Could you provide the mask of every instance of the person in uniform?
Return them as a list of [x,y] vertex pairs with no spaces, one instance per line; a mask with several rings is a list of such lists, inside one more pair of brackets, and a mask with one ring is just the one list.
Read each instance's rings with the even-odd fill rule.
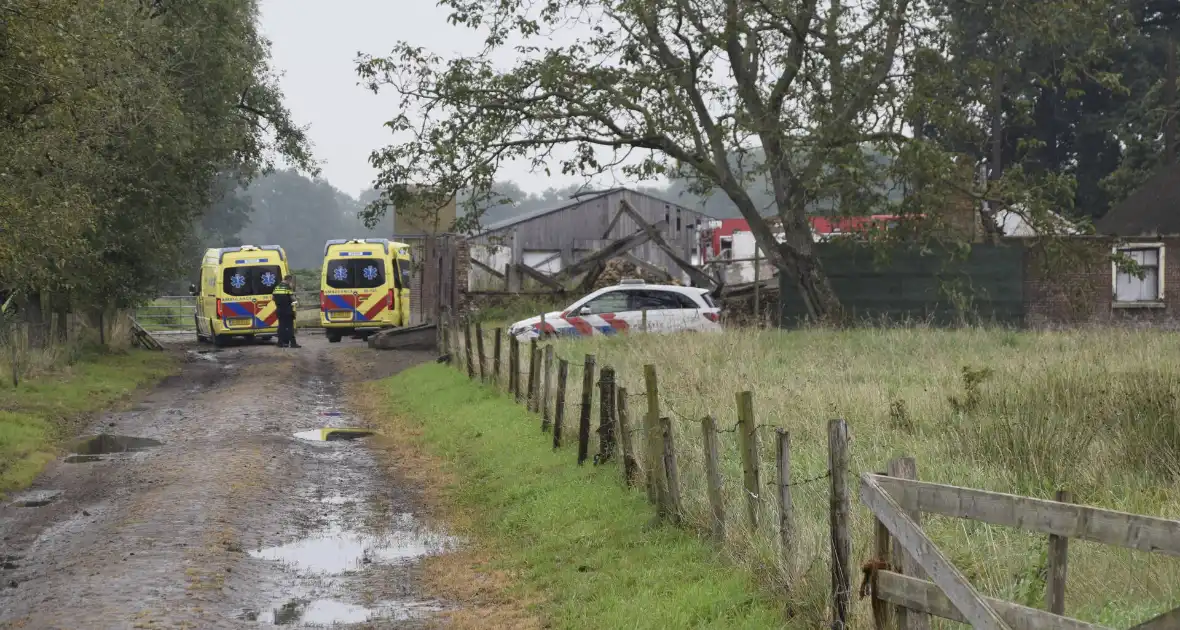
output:
[[272,294],[272,298],[275,302],[278,321],[278,347],[283,348],[289,347],[294,348],[301,347],[295,342],[294,331],[295,314],[294,301],[294,293],[295,277],[288,274],[275,288]]

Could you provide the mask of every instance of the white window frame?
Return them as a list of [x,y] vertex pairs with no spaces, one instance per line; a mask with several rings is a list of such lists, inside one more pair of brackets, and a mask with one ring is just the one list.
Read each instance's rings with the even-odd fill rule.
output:
[[1157,276],[1158,282],[1155,300],[1118,300],[1118,281],[1120,274],[1124,273],[1118,267],[1118,262],[1113,260],[1111,264],[1112,284],[1112,307],[1117,308],[1160,308],[1164,307],[1166,277],[1165,268],[1165,245],[1161,242],[1150,242],[1146,243],[1126,243],[1118,245],[1112,248],[1112,255],[1138,250],[1148,250],[1153,249],[1157,251]]

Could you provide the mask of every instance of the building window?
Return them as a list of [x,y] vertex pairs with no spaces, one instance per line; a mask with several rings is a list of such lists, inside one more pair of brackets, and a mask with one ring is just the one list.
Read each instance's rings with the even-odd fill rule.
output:
[[732,236],[721,236],[719,240],[720,248],[719,256],[723,259],[732,259],[732,250],[733,240]]
[[1163,302],[1165,285],[1163,272],[1165,256],[1164,246],[1158,243],[1121,246],[1114,248],[1115,259],[1112,263],[1112,277],[1113,299],[1115,306],[1158,306]]

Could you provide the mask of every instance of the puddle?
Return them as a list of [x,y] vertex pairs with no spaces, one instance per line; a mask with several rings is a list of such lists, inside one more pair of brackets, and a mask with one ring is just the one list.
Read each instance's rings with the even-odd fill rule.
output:
[[283,545],[250,552],[251,557],[279,562],[299,571],[324,574],[338,574],[361,569],[370,564],[398,564],[427,556],[444,553],[454,547],[456,541],[452,537],[419,529],[398,531],[383,536],[369,535],[336,529],[326,531]]
[[162,445],[162,442],[153,439],[107,434],[100,435],[84,438],[75,443],[71,450],[76,455],[97,455],[119,453],[134,452]]
[[20,495],[12,501],[13,505],[20,507],[41,507],[49,504],[61,497],[63,491],[57,490],[42,490],[40,491],[31,491]]
[[422,618],[445,609],[435,602],[383,602],[371,608],[331,599],[317,599],[315,600],[296,600],[290,601],[268,611],[248,611],[239,617],[244,620],[276,625],[290,625],[298,623],[315,625],[352,624],[378,620],[385,621],[405,621]]
[[62,460],[66,463],[87,463],[105,460],[104,456],[96,455],[70,455]]
[[373,435],[374,431],[366,429],[333,427],[309,430],[295,433],[294,436],[300,439],[311,441],[332,441],[353,440]]

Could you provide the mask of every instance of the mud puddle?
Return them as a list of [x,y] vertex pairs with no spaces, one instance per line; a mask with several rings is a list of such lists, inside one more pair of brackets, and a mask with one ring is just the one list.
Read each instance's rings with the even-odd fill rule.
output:
[[366,429],[337,427],[327,427],[327,428],[308,430],[295,433],[294,436],[299,439],[311,441],[337,441],[354,440],[373,435],[374,431]]
[[319,532],[284,545],[261,549],[249,553],[254,557],[278,562],[299,572],[334,575],[362,569],[371,564],[394,564],[413,561],[427,556],[445,553],[454,548],[456,541],[450,536],[430,531],[416,525],[412,515],[403,513],[392,526],[392,531],[380,534],[366,534],[335,527]]
[[314,625],[352,624],[378,620],[383,621],[407,621],[427,618],[432,614],[445,610],[445,607],[433,602],[383,602],[369,607],[331,599],[316,599],[314,600],[293,600],[265,611],[248,611],[241,616],[243,620],[260,622],[264,624],[281,625],[307,624]]
[[162,445],[160,441],[152,439],[108,434],[103,434],[84,438],[75,443],[71,449],[72,453],[76,455],[102,455],[135,452]]
[[288,433],[290,447],[303,463],[305,481],[288,490],[301,506],[283,537],[258,541],[256,549],[246,551],[253,562],[266,563],[269,585],[238,618],[266,625],[309,627],[371,623],[393,624],[397,627],[414,628],[449,607],[447,603],[435,601],[414,587],[417,565],[425,557],[446,553],[457,547],[460,541],[417,519],[412,499],[389,479],[362,439],[375,434],[373,430],[357,427],[358,419],[342,409],[335,389],[322,380],[313,378],[303,392],[309,403],[300,414],[311,429]]
[[58,490],[39,490],[23,493],[14,498],[12,504],[18,507],[25,507],[32,508],[45,506],[55,501],[63,495],[62,491]]

